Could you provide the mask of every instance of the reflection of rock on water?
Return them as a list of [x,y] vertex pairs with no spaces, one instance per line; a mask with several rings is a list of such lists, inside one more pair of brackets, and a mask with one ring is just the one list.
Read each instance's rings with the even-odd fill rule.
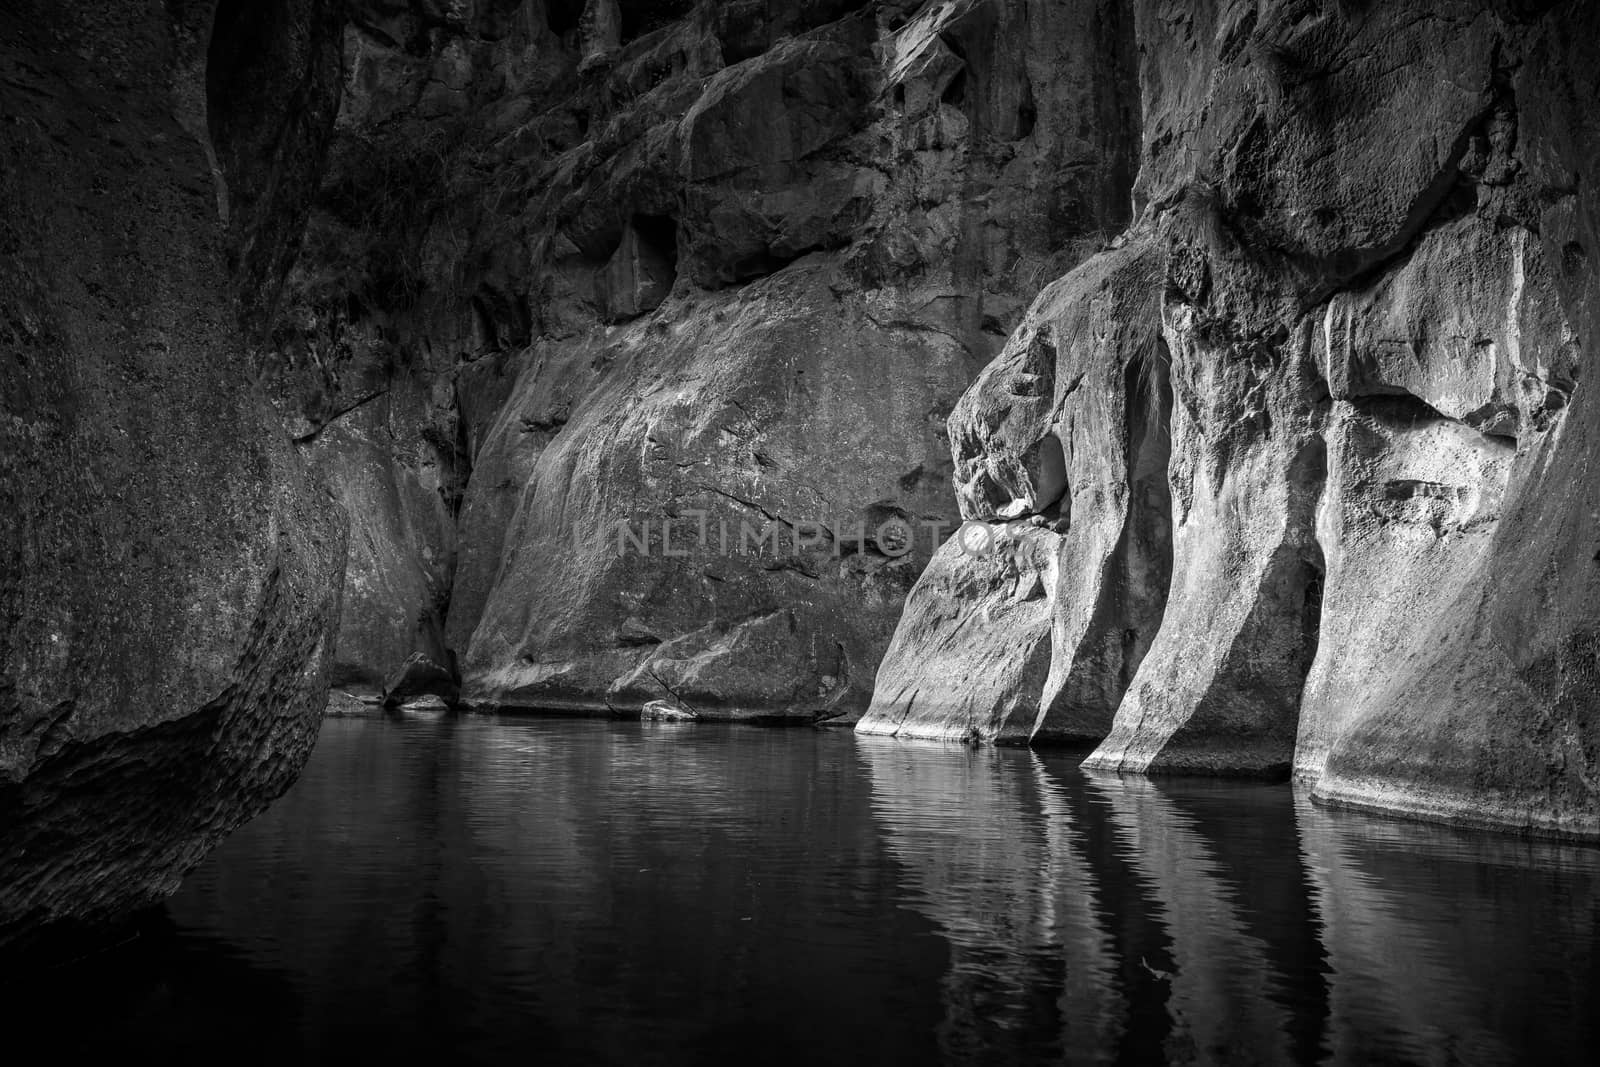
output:
[[1331,1063],[1362,1063],[1395,1055],[1395,1045],[1416,1062],[1560,1062],[1572,1059],[1573,1050],[1593,1047],[1597,1034],[1595,1005],[1584,999],[1596,984],[1595,940],[1600,917],[1600,852],[1589,848],[1474,833],[1322,809],[1301,796],[1296,804],[1302,856],[1330,971],[1325,1046]]
[[[1169,1058],[1183,1062],[1292,1062],[1289,1021],[1267,945],[1251,933],[1227,873],[1191,820],[1149,779],[1092,776],[1088,786],[1107,804],[1117,837],[1154,900],[1153,909],[1170,937],[1172,964],[1167,1009],[1173,1027],[1166,1046]],[[1154,974],[1162,969],[1140,960]]]
[[910,906],[935,923],[950,946],[940,1047],[951,1062],[996,1056],[1201,1063],[1536,1062],[1569,1060],[1600,1037],[1589,991],[1595,988],[1600,851],[1388,820],[1313,806],[1286,786],[1059,773],[1051,758],[1024,751],[921,744],[856,735],[886,849],[902,868]]
[[918,897],[911,905],[938,924],[951,946],[951,967],[944,983],[946,1012],[940,1047],[955,1061],[979,1051],[1050,1051],[1071,1061],[1111,1059],[1124,1017],[1109,938],[1095,914],[1092,874],[1071,838],[1065,800],[1036,757],[1024,751],[907,744],[863,737],[857,740],[871,778],[873,810],[891,854],[905,869]]

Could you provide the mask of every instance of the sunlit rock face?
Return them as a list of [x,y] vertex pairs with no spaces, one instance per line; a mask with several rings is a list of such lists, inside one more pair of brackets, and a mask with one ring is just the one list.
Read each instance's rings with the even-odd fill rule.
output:
[[[962,515],[989,524],[996,548],[1052,536],[1054,553],[1012,554],[1010,564],[944,551],[911,594],[862,729],[906,735],[1099,739],[1089,765],[1114,770],[1301,775],[1320,799],[1435,818],[1600,836],[1596,527],[1600,488],[1589,474],[1598,417],[1582,381],[1596,322],[1595,203],[1584,179],[1600,162],[1600,129],[1576,101],[1595,99],[1597,74],[1574,42],[1596,39],[1592,4],[1200,5],[1136,4],[1144,120],[1137,217],[1114,250],[1102,252],[1042,291],[1003,352],[956,407],[950,426]],[[1004,568],[1032,569],[1051,592],[1032,613],[989,608],[1011,603]],[[1018,650],[1008,672],[948,669],[1008,646]],[[1133,393],[1127,369],[1159,368]]]
[[1129,222],[1137,124],[1132,22],[1119,4],[969,1],[935,4],[814,0],[789,4],[564,2],[354,5],[346,40],[347,90],[323,191],[278,318],[274,396],[352,512],[353,544],[337,668],[341,684],[373,687],[412,652],[459,665],[463,698],[478,706],[605,711],[667,698],[703,716],[849,722],[861,715],[908,588],[958,521],[944,421],[965,388],[998,350],[1041,285],[1091,253]]
[[[1169,358],[1159,334],[1154,290],[1159,262],[1142,243],[1100,255],[1046,290],[1003,352],[956,407],[950,423],[957,486],[971,544],[953,541],[938,553],[911,594],[862,731],[910,736],[1011,741],[1099,738],[1105,734],[1123,689],[1160,621],[1171,555],[1166,474]],[[1057,646],[1079,651],[1071,660],[1052,653]]]
[[255,390],[247,346],[295,243],[338,96],[337,25],[328,6],[309,1],[279,4],[11,3],[0,16],[0,357],[0,945],[54,919],[98,923],[159,899],[222,837],[288,788],[308,754],[320,723],[344,554],[343,517],[305,473],[284,430]]

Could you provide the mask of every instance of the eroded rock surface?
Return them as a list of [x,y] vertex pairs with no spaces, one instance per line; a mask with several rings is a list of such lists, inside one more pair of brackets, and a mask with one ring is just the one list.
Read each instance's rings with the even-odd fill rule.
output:
[[337,30],[326,5],[306,0],[260,8],[243,3],[13,3],[0,13],[0,621],[0,945],[54,919],[98,923],[159,899],[221,838],[288,788],[309,753],[321,720],[344,557],[344,524],[331,500],[308,477],[281,426],[256,391],[242,322],[260,321],[297,237],[302,193],[312,188],[338,93]]
[[848,721],[860,716],[907,590],[957,520],[943,420],[1000,344],[1042,282],[1082,259],[1128,222],[1137,133],[1131,23],[1117,3],[708,3],[430,3],[404,4],[355,4],[346,38],[347,89],[329,169],[278,323],[276,396],[351,512],[355,533],[338,668],[342,683],[372,687],[412,653],[459,662],[464,698],[479,706],[604,711],[671,699],[707,717]]
[[[1594,67],[1575,42],[1597,39],[1593,4],[1136,4],[1145,122],[1136,219],[1120,242],[1047,288],[950,420],[962,514],[997,531],[1047,524],[1058,544],[1047,560],[1054,593],[1034,612],[999,611],[993,562],[943,550],[911,595],[863,730],[906,735],[1100,739],[1089,766],[1126,771],[1299,774],[1320,799],[1429,817],[1600,837],[1600,701],[1594,688],[1600,577],[1595,551],[1594,406],[1583,383],[1596,323],[1595,204],[1585,181],[1600,164]],[[1117,385],[1136,357],[1165,371],[1143,400]],[[949,669],[1010,645],[1008,672]],[[998,709],[1040,709],[1031,729],[1022,717]]]
[[[1024,741],[1036,736],[1079,740],[1104,736],[1123,689],[1160,623],[1172,550],[1166,481],[1168,358],[1159,334],[1154,290],[1157,262],[1145,244],[1133,244],[1095,258],[1046,290],[1000,356],[958,404],[950,422],[957,488],[972,544],[951,543],[939,552],[913,592],[896,634],[896,652],[881,669],[873,706],[860,729],[909,736]],[[1075,658],[1053,656],[1056,646],[1079,650]]]

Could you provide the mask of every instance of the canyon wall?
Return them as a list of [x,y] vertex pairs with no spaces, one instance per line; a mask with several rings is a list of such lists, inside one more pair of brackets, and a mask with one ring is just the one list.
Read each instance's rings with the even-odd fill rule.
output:
[[96,924],[163,897],[214,843],[288,788],[309,753],[321,720],[345,548],[342,516],[310,478],[258,388],[249,324],[263,324],[296,244],[340,91],[337,12],[316,0],[271,5],[94,1],[64,5],[24,2],[0,10],[0,864],[0,946],[53,919]]
[[399,700],[428,690],[484,708],[628,712],[663,698],[705,717],[848,723],[899,736],[1099,744],[1091,764],[1116,770],[1299,775],[1330,801],[1589,835],[1595,828],[1593,481],[1584,474],[1592,418],[1578,384],[1593,310],[1592,209],[1581,179],[1593,156],[1595,87],[1581,54],[1594,14],[1581,3],[860,3],[412,0],[350,7],[344,106],[303,252],[273,322],[271,392],[308,458],[350,510],[354,532],[334,675],[343,688]]
[[1600,34],[1596,5],[1579,3],[1135,4],[1143,120],[1136,219],[1115,244],[1047,286],[950,418],[958,497],[981,551],[943,547],[912,592],[860,730],[905,736],[1098,741],[1087,766],[1116,771],[1298,775],[1320,800],[1440,819],[1600,837],[1600,534],[1600,487],[1591,471],[1600,414],[1583,383],[1600,301],[1594,268],[1599,80],[1588,50]]
[[1131,19],[1114,2],[741,3],[416,2],[354,5],[346,39],[347,88],[325,181],[275,325],[274,394],[309,456],[351,511],[353,537],[335,678],[347,691],[399,698],[428,690],[484,708],[630,710],[666,698],[704,717],[851,722],[862,713],[907,591],[957,519],[944,421],[963,390],[1000,348],[1041,283],[1091,254],[1129,222],[1138,125]]

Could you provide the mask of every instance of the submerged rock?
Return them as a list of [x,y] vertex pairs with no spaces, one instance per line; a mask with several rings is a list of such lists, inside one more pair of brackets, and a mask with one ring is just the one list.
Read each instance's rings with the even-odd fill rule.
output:
[[672,702],[663,700],[653,700],[645,703],[641,709],[641,719],[648,721],[675,722],[688,722],[698,720],[699,714]]
[[0,946],[55,922],[100,924],[161,899],[224,836],[284,792],[308,756],[320,723],[345,553],[344,523],[326,493],[314,487],[271,409],[260,401],[242,323],[259,321],[293,246],[338,92],[337,29],[327,4],[302,0],[258,8],[243,3],[133,4],[96,0],[64,5],[23,1],[0,12],[0,382]]
[[1010,569],[945,547],[911,593],[862,730],[907,735],[1099,739],[1092,769],[1299,775],[1319,799],[1433,818],[1600,837],[1600,573],[1593,548],[1600,484],[1588,475],[1600,426],[1581,379],[1596,333],[1595,208],[1583,177],[1600,170],[1600,125],[1574,101],[1597,99],[1594,68],[1575,45],[1600,31],[1593,5],[1540,5],[1537,11],[1464,3],[1166,9],[1138,4],[1145,151],[1135,195],[1142,211],[1120,243],[1050,285],[950,417],[959,503],[968,519],[1067,522]]

